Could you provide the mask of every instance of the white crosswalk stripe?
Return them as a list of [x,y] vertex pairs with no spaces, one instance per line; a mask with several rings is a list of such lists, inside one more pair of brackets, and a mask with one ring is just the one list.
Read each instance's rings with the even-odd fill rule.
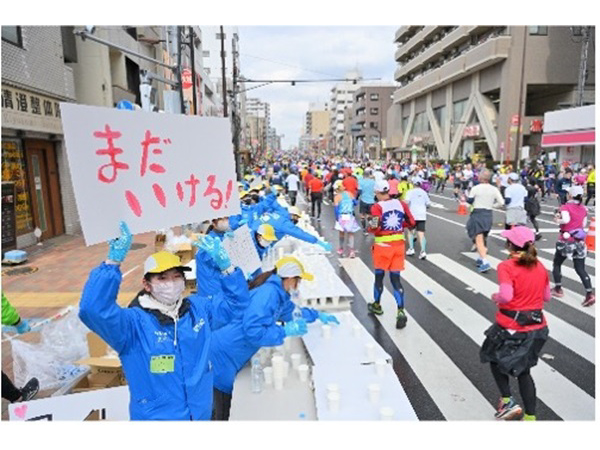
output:
[[[388,290],[384,289],[381,304],[385,312],[382,316],[377,317],[409,364],[446,419],[451,420],[486,420],[493,416],[494,408],[475,387],[471,382],[442,350],[419,325],[415,320],[408,315],[408,325],[402,330],[395,330],[395,319],[396,303],[392,295]],[[361,259],[342,259],[341,263],[361,294],[366,299],[372,299],[374,276],[372,272]]]
[[[563,286],[564,297],[560,298],[553,297],[553,299],[559,301],[588,315],[595,317],[595,305],[588,307],[582,306],[584,296],[567,289]],[[496,271],[498,264],[502,261],[488,254],[486,258],[494,270]],[[475,261],[479,256],[477,253],[465,252],[463,254]]]
[[[593,337],[585,333],[549,312],[545,311],[544,313],[553,338],[569,348],[592,363],[595,359],[595,341]],[[444,255],[440,254],[428,255],[428,259],[439,268],[444,270],[450,273],[459,274],[460,281],[472,287],[489,299],[491,299],[492,294],[499,291],[498,285],[485,277],[473,271],[468,269]]]

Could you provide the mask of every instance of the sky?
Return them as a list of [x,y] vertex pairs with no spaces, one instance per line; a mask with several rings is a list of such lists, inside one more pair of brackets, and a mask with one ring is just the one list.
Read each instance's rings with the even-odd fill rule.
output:
[[[239,26],[239,34],[241,74],[248,79],[321,79],[344,78],[347,72],[358,67],[364,78],[382,78],[371,83],[393,83],[393,75],[396,65],[394,58],[396,47],[393,41],[397,26],[284,26]],[[310,102],[329,102],[331,89],[337,82],[320,82],[316,83],[300,83],[292,86],[288,83],[278,83],[246,91],[247,97],[256,97],[271,104],[271,124],[279,135],[283,134],[282,149],[297,145]],[[246,84],[247,89],[259,84]]]

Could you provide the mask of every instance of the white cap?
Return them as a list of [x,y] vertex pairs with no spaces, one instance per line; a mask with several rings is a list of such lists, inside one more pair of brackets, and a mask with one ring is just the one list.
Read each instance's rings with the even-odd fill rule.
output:
[[568,193],[572,196],[574,197],[579,195],[583,195],[584,193],[582,186],[576,185],[575,186],[571,186],[568,190]]
[[416,176],[412,178],[412,183],[415,184],[420,184],[424,182],[424,180],[423,178],[419,176]]
[[389,183],[385,180],[377,180],[375,184],[375,192],[388,192],[389,190]]
[[519,178],[518,174],[514,173],[515,172],[509,174],[509,179],[513,181],[518,181],[519,179]]

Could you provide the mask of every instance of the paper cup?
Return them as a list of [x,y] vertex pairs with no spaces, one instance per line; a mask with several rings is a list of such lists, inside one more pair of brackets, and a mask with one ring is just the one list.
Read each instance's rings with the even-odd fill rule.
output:
[[340,393],[339,392],[339,387],[337,383],[330,383],[328,384],[327,385],[327,392],[328,394],[334,392]]
[[382,359],[378,359],[375,363],[375,369],[378,376],[384,376],[385,372],[385,368],[387,364],[387,362],[386,361]]
[[284,361],[283,364],[283,377],[284,379],[288,377],[289,373],[290,364],[289,361]]
[[308,380],[308,375],[309,369],[308,365],[304,364],[300,364],[298,368],[298,372],[300,380],[300,381],[305,382]]
[[329,411],[333,412],[337,412],[339,411],[340,401],[340,396],[339,392],[331,392],[327,394],[327,396]]
[[360,324],[354,324],[352,330],[353,337],[359,337],[361,333],[361,328],[362,328]]
[[290,356],[292,367],[294,370],[298,370],[299,367],[301,363],[301,354],[297,353],[295,353]]
[[271,359],[272,366],[274,379],[279,377],[283,379],[284,372],[283,361],[283,357],[280,355],[274,355]]
[[281,376],[274,376],[273,381],[275,390],[282,390],[283,388],[283,377]]
[[269,366],[263,369],[264,379],[266,385],[272,385],[273,383],[273,368]]
[[370,402],[375,404],[379,402],[380,398],[381,388],[379,384],[373,383],[375,384],[369,384],[368,387],[368,393]]
[[381,408],[380,409],[380,419],[383,420],[393,420],[394,416],[394,412],[393,408],[389,407],[383,407]]
[[372,343],[369,343],[365,344],[366,357],[370,360],[373,360],[375,357],[375,345]]
[[328,339],[331,337],[331,326],[329,325],[322,325],[321,330],[322,328],[322,334],[323,338]]

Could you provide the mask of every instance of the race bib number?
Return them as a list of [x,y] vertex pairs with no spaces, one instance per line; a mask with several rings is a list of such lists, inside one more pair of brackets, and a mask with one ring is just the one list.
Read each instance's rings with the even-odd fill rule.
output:
[[151,357],[150,366],[150,372],[157,374],[166,373],[170,373],[174,372],[174,365],[175,355],[159,355]]

